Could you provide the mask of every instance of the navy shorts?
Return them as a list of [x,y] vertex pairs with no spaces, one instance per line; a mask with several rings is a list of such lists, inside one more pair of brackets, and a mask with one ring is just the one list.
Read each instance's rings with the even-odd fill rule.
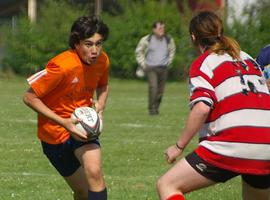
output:
[[239,175],[241,175],[243,180],[252,187],[260,189],[266,189],[270,187],[270,175],[254,175],[237,173],[232,171],[227,170],[216,167],[210,164],[201,158],[194,152],[186,156],[186,160],[198,173],[207,178],[215,182],[225,182],[230,179]]
[[81,165],[79,161],[76,157],[74,153],[75,150],[80,147],[87,144],[92,144],[92,143],[96,144],[100,146],[99,140],[98,139],[90,141],[85,142],[81,142],[74,139],[74,138],[70,137],[68,140],[63,143],[59,144],[49,144],[45,142],[41,141],[42,146],[44,154],[45,154],[51,163],[62,176],[67,177],[73,174]]

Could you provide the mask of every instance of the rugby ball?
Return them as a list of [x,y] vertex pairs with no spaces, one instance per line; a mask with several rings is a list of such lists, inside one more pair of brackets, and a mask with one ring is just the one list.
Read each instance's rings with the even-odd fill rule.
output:
[[76,124],[76,128],[82,132],[83,134],[87,135],[88,139],[89,140],[93,140],[98,138],[102,130],[102,121],[99,117],[98,114],[93,108],[89,107],[80,107],[75,109],[71,116],[71,118],[80,120],[79,123]]

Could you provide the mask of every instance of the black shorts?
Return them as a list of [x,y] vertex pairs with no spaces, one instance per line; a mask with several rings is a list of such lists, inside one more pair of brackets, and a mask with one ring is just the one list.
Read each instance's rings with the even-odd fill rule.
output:
[[210,164],[201,158],[194,152],[186,156],[186,160],[198,173],[207,178],[215,182],[225,182],[230,179],[239,175],[241,175],[243,180],[252,187],[260,189],[266,189],[270,187],[270,175],[257,175],[243,174],[234,172],[216,167]]
[[51,163],[62,176],[66,177],[72,175],[81,165],[79,161],[74,154],[74,151],[78,148],[86,144],[90,144],[94,143],[100,146],[99,140],[98,139],[91,141],[86,142],[82,142],[78,141],[71,137],[68,140],[63,143],[59,144],[49,144],[42,141],[41,142],[44,154],[45,154]]

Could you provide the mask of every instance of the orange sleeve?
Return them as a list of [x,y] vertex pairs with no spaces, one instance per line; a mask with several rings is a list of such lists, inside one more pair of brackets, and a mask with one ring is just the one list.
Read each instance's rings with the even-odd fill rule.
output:
[[35,74],[29,78],[27,80],[29,84],[35,92],[38,97],[42,97],[44,96],[54,89],[60,82],[63,78],[63,74],[61,70],[60,66],[59,66],[52,62],[49,62],[44,70],[41,71]]

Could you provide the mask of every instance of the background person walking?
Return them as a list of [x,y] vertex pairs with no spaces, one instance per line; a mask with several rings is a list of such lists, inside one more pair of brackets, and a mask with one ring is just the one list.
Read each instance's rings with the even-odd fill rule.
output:
[[172,63],[175,53],[175,44],[173,38],[167,35],[166,36],[165,26],[164,22],[160,21],[155,21],[152,26],[152,33],[145,36],[140,40],[136,48],[135,52],[137,61],[140,67],[146,72],[148,83],[148,109],[150,115],[155,115],[159,114],[159,107],[162,100],[163,95],[168,72],[168,66]]

